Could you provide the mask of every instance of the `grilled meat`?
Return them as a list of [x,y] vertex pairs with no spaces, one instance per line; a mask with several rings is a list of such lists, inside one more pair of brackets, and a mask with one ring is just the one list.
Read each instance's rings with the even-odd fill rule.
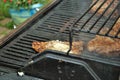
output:
[[[55,50],[59,51],[66,52],[69,50],[69,42],[64,42],[57,40],[53,40],[51,41],[46,42],[42,42],[34,41],[32,44],[32,48],[36,51],[41,53],[42,52],[47,49]],[[73,42],[72,45],[72,49],[70,53],[78,54],[81,53],[82,49],[83,51],[83,42],[81,41],[75,41],[77,42]]]
[[[115,55],[120,55],[120,39],[114,39],[109,37],[99,36],[98,35],[88,43],[88,49],[89,51],[93,51],[99,53],[108,55],[112,55],[112,54]],[[115,53],[115,52],[116,52],[117,53]],[[114,54],[113,54],[113,53],[114,53]]]
[[[100,36],[96,35],[96,37],[90,41],[88,43],[88,50],[91,51],[95,51],[95,52],[109,55],[120,55],[120,39],[113,38],[102,36]],[[110,34],[111,36],[115,36],[115,35],[118,31],[120,28],[120,19],[118,19],[118,20],[115,25],[114,24],[112,31],[111,29]],[[103,28],[100,32],[101,34],[105,34],[109,29],[110,28]],[[118,35],[119,37],[120,35],[120,34]]]
[[[106,0],[106,1],[102,6],[97,12],[97,14],[100,14],[98,15],[103,14],[104,10],[109,6],[112,1],[113,0]],[[111,6],[106,12],[104,15],[105,16],[109,15],[115,8],[119,2],[118,0],[115,0]],[[104,1],[105,0],[100,0],[91,8],[91,12],[95,12],[98,8]],[[113,13],[112,17],[114,17],[118,16],[119,12],[118,14],[118,10],[117,10]],[[93,3],[92,4],[97,1],[95,0],[93,0]]]

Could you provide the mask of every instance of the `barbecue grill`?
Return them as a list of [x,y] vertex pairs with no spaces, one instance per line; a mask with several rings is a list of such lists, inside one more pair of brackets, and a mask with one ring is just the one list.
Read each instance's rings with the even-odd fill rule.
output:
[[[119,33],[120,35],[120,28],[118,31],[115,35],[110,36],[110,32],[117,21],[120,17],[120,1],[118,0],[118,2],[114,9],[106,16],[105,14],[110,7],[111,7],[115,0],[111,0],[111,1],[107,8],[103,11],[103,13],[98,15],[97,13],[100,8],[104,5],[107,0],[103,0],[103,3],[93,12],[90,11],[93,6],[99,2],[99,0],[97,0],[93,3],[92,4],[92,0],[55,0],[55,1],[39,12],[33,17],[21,25],[19,29],[18,29],[2,42],[0,48],[0,70],[1,80],[7,80],[6,76],[8,78],[12,76],[12,79],[25,80],[29,79],[36,80],[41,80],[39,79],[48,80],[119,80],[120,72],[120,56],[107,56],[98,54],[94,52],[89,52],[84,45],[84,49],[82,53],[83,54],[77,55],[68,54],[71,49],[72,44],[71,46],[72,41],[77,40],[81,40],[85,42],[85,44],[89,41],[95,37],[95,35],[100,35],[109,37],[114,38],[120,38]],[[32,49],[32,45],[31,45],[33,41],[51,41],[49,40],[54,40],[69,41],[70,45],[70,49],[67,53],[63,53],[63,52],[47,50],[39,54],[38,54]],[[108,30],[105,34],[101,34],[100,31],[104,28],[108,28]],[[26,74],[22,76],[17,75],[17,72],[22,72]],[[114,17],[112,17],[116,10],[118,10],[118,14]]]

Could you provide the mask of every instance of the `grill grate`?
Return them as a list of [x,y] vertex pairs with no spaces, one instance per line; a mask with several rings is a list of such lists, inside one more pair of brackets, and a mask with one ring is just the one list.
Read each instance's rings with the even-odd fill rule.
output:
[[[100,1],[101,0],[97,0],[97,1],[93,3],[89,9],[81,16],[77,19],[75,23],[73,24],[75,32],[76,31],[80,31],[89,33],[93,34],[97,34],[105,36],[107,36],[115,38],[120,38],[120,29],[117,31],[115,35],[110,35],[110,33],[112,30],[117,21],[119,20],[120,16],[119,11],[120,13],[119,4],[120,6],[120,1],[117,3],[114,1],[116,0],[112,0],[110,4],[109,4],[107,8],[105,8],[105,9],[102,13],[101,15],[100,13],[98,17],[97,13],[106,2],[108,0],[104,0],[100,6],[95,10],[97,11],[94,11],[91,15],[90,12],[91,8],[94,8],[92,7]],[[113,4],[114,4],[116,3],[117,4],[114,9],[112,10],[110,14],[107,15],[109,16],[106,16],[104,15]],[[106,34],[102,34],[99,32],[103,29],[107,29],[105,33]],[[118,15],[114,15],[116,16],[113,18],[112,17],[116,10],[118,10]]]
[[74,15],[79,14],[79,15],[84,13],[89,6],[90,6],[91,2],[91,0],[75,0],[77,1],[73,0],[64,0],[63,3],[58,6],[56,10],[57,11],[60,13],[64,12],[64,14],[70,15]]
[[[51,29],[53,28],[49,29],[53,31],[52,32],[48,30],[47,29],[42,28],[40,29],[44,31],[42,32],[40,32],[40,30],[36,29],[41,27],[36,26],[38,27],[34,29],[34,30],[32,29],[26,32],[26,35],[25,33],[20,36],[14,40],[9,44],[8,44],[1,50],[0,51],[1,54],[0,55],[1,58],[0,59],[2,61],[8,66],[13,66],[11,67],[19,68],[25,65],[25,62],[29,60],[31,57],[32,56],[36,53],[32,48],[31,46],[33,45],[31,44],[32,42],[37,40],[38,41],[47,41],[51,39],[50,37],[52,36],[53,32],[57,32]],[[46,34],[46,30],[49,32],[47,33]],[[44,34],[43,36],[40,34]],[[43,27],[45,27],[44,25]],[[32,33],[34,34],[31,34]]]

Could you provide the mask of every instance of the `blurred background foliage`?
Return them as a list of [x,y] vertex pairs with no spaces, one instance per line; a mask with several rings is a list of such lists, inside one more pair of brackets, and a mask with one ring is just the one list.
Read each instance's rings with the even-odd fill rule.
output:
[[0,1],[0,18],[6,17],[10,18],[9,9],[8,5],[10,4],[3,4],[5,3],[1,0]]
[[[4,3],[3,0],[0,0],[0,21],[1,21],[7,18],[11,19],[11,17],[9,13],[9,4],[8,3]],[[9,29],[13,29],[14,22],[11,20],[9,22],[5,22],[7,23],[5,24],[0,23],[0,27],[5,27]],[[40,3],[44,5],[44,6],[53,1],[51,0],[39,0]],[[37,2],[38,0],[33,0]]]
[[[2,1],[4,0],[0,0],[0,22],[1,20],[0,25],[0,27],[5,27],[9,29],[13,29],[13,25],[14,23],[11,19],[11,17],[9,13],[9,9],[8,5],[10,4],[6,4]],[[2,20],[6,19],[7,18],[7,21],[5,23],[1,23],[3,22]],[[9,18],[11,20],[8,21]]]

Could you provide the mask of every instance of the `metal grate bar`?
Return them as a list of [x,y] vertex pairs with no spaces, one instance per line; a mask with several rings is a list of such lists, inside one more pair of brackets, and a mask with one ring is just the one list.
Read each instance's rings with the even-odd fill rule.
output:
[[[101,16],[100,14],[100,16],[95,22],[92,26],[93,27],[90,27],[88,32],[90,32],[90,31],[96,24],[102,17],[105,13],[111,6],[115,0],[112,0],[112,1],[109,5],[104,11],[102,14]],[[107,1],[108,0],[106,0],[106,1]],[[99,32],[99,31],[98,30],[98,32]]]
[[[32,53],[34,53],[34,51],[30,49],[24,47],[23,49],[23,47],[14,45],[15,46],[11,46],[10,49],[21,50],[26,51]],[[29,56],[29,54],[23,54],[21,55],[28,56]]]
[[[11,61],[13,60],[7,59],[9,60],[6,59],[8,58],[1,58],[4,60],[0,61],[0,63],[1,65],[6,66],[13,69],[17,69],[23,66],[24,64],[23,65],[17,64],[19,65],[15,64],[18,63],[13,61],[12,63]],[[10,60],[9,61],[9,62],[7,61]]]
[[5,54],[12,55],[19,57],[26,59],[30,58],[29,57],[29,56],[21,54],[16,53],[14,52],[15,53],[8,51],[4,52]]
[[[115,20],[112,26],[114,26],[119,18],[120,18],[120,14]],[[108,35],[112,29],[114,27],[111,27],[105,35]],[[104,25],[106,24],[105,22]],[[107,20],[106,21],[107,23]]]
[[119,33],[120,35],[120,27],[119,29],[115,36],[116,37],[120,38]]
[[[112,26],[114,26],[119,18],[120,18],[120,14],[115,20]],[[105,35],[107,35],[108,37],[108,35],[112,29],[114,27],[111,27]],[[105,22],[104,25],[106,24]],[[108,18],[108,20],[109,20],[109,19]],[[107,20],[106,21],[107,23]]]
[[90,6],[91,7],[87,9],[85,13],[76,20],[73,24],[74,27],[86,14],[91,10],[91,8],[100,0],[97,0]]
[[[73,25],[73,29],[76,31],[80,31],[89,33],[93,34],[97,34],[111,37],[109,34],[112,29],[116,23],[116,22],[120,17],[120,13],[118,17],[117,15],[113,20],[111,19],[112,16],[118,8],[120,4],[120,0],[115,7],[108,16],[109,17],[104,17],[104,15],[108,10],[111,6],[112,8],[112,6],[115,2],[115,0],[112,0],[110,3],[105,9],[99,17],[95,15],[99,10],[106,2],[108,0],[104,0],[96,10],[93,14],[90,15],[89,10],[95,5],[95,3],[97,3],[98,0],[97,0],[92,6],[92,7],[91,7],[80,17],[76,21]],[[112,20],[112,22],[115,22],[113,23],[109,23],[112,25],[108,25],[112,27],[110,28],[109,28],[108,32],[105,34],[100,34],[101,29],[106,25],[108,21]],[[111,36],[117,38],[118,38],[118,35],[120,31],[119,29],[118,33],[117,31],[115,36]],[[77,23],[79,26],[78,22],[79,24],[79,22],[82,22],[80,25],[80,27],[77,29],[74,28],[77,27]],[[94,29],[93,28],[97,27],[95,26],[99,26],[94,30],[95,32],[94,33],[90,31]],[[87,31],[83,31],[83,29],[87,26],[90,26],[88,27],[87,27]],[[83,17],[88,17],[89,15],[89,17],[90,18],[86,19],[87,18],[83,19]],[[95,20],[96,21],[92,22],[94,19]],[[81,21],[84,20],[85,20],[86,21]],[[99,21],[102,20],[102,22]],[[91,22],[93,23],[91,24],[90,25]],[[89,21],[89,24],[86,23],[88,23]],[[95,16],[95,19],[94,18]]]
[[[5,54],[4,56],[1,56],[5,58],[9,58],[9,59],[12,59],[16,61],[19,61],[19,62],[25,62],[27,59],[20,57],[20,56],[12,55],[12,54]],[[17,58],[16,57],[17,57]],[[15,59],[16,58],[16,59]]]
[[85,21],[80,30],[83,29],[83,28],[91,19],[98,11],[104,4],[107,0],[103,0],[105,1],[103,2],[102,3],[91,16]]
[[[103,24],[102,27],[104,26],[111,17],[120,4],[120,1],[117,6],[115,8],[111,13]],[[115,24],[118,19],[119,19],[120,15],[119,15],[116,20],[115,20],[113,25],[112,26],[110,30],[109,28],[109,30],[106,34],[107,36],[108,34],[111,30],[112,28]],[[100,30],[99,29],[99,31],[100,31]],[[98,31],[98,33],[99,33],[99,32]]]
[[[15,66],[23,66],[24,64],[24,62],[19,61],[21,60],[14,59],[10,57],[1,56],[2,61],[0,62],[4,61],[4,63],[6,63],[15,64],[11,66],[17,65]],[[19,63],[18,64],[18,62],[19,62]]]

